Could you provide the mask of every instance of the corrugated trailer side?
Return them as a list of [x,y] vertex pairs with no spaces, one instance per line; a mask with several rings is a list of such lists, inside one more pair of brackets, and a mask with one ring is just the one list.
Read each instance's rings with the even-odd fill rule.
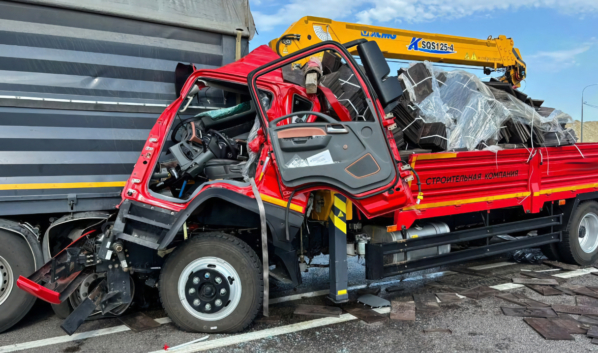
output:
[[[247,0],[137,0],[115,1],[79,0],[17,0],[0,2],[0,269],[0,332],[9,328],[27,314],[36,298],[17,292],[16,278],[31,274],[62,246],[78,236],[88,226],[107,219],[121,199],[120,193],[136,162],[151,128],[164,109],[176,98],[175,71],[178,63],[192,64],[197,68],[217,68],[247,53],[249,40],[255,31]],[[192,105],[186,113],[190,115],[206,109],[234,105],[236,100],[215,89]],[[67,304],[53,309],[61,316],[67,315],[72,308]]]
[[[0,10],[0,216],[112,209],[120,200],[119,194],[129,175],[150,129],[163,109],[176,98],[174,71],[179,62],[193,64],[198,68],[215,68],[234,61],[236,52],[234,28],[228,34],[133,19],[129,13],[119,16],[32,4],[50,2],[46,1],[9,2],[1,1]],[[139,4],[141,12],[160,9],[155,6],[167,6],[166,1]],[[216,92],[212,92],[211,106],[230,105]],[[242,38],[242,54],[247,53],[248,35]],[[61,6],[79,3],[71,1],[57,1]],[[224,1],[230,5],[236,1]]]

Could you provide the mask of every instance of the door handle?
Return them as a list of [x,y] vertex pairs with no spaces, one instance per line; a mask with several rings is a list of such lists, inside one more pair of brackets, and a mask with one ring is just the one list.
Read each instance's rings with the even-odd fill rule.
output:
[[345,126],[338,124],[340,125],[327,125],[326,130],[327,133],[330,134],[346,134],[349,132],[347,128]]

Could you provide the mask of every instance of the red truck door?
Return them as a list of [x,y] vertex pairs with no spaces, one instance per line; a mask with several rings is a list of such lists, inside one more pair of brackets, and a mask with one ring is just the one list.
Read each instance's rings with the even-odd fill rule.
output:
[[[392,156],[389,143],[367,79],[349,53],[337,42],[324,42],[275,61],[256,69],[249,75],[248,82],[254,101],[260,102],[258,112],[267,127],[267,135],[273,149],[282,183],[290,189],[305,188],[318,185],[326,185],[357,198],[384,191],[395,185],[397,178],[397,166]],[[288,65],[296,66],[314,56],[321,58],[324,64],[317,95],[321,109],[315,112],[313,108],[281,116],[276,106],[277,100],[284,90],[265,94],[270,96],[266,101],[258,99],[257,83],[263,75],[287,66],[282,72],[288,72]],[[335,64],[326,67],[326,61],[336,60]],[[298,74],[302,74],[302,70],[293,70]],[[285,84],[289,84],[285,77]]]

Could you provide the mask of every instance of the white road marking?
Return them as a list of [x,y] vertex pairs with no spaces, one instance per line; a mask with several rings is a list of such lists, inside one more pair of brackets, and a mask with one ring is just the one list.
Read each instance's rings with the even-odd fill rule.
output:
[[[70,336],[67,335],[50,338],[27,342],[4,346],[0,347],[0,353],[4,353],[36,348],[57,344],[71,342],[96,337],[122,332],[131,331],[126,325],[120,325],[109,328],[78,333],[76,333]],[[171,322],[171,318],[166,317],[160,318],[154,320],[160,324],[167,324]]]
[[[219,348],[238,344],[250,341],[267,338],[280,335],[292,333],[309,329],[350,321],[358,319],[350,314],[344,314],[339,318],[322,318],[273,328],[244,334],[217,339],[188,346],[176,351],[179,353],[187,353],[196,352]],[[373,309],[382,314],[389,313],[391,308]],[[164,352],[163,350],[158,350],[151,353],[159,353]]]
[[14,344],[0,347],[0,353],[4,353],[36,348],[51,345],[69,342],[107,335],[131,330],[127,326],[123,325],[113,327],[104,329],[72,334],[72,336],[61,336],[29,342]]
[[[344,314],[339,318],[324,318],[243,334],[209,341],[191,346],[185,347],[185,350],[177,350],[177,352],[193,352],[222,347],[273,336],[285,334],[357,319],[357,318],[349,314]],[[70,342],[122,332],[131,331],[125,324],[114,327],[73,334],[72,336],[61,336],[45,339],[9,345],[0,347],[0,353],[6,353]],[[272,299],[270,303],[277,303],[296,300],[307,297],[326,295],[329,290],[322,290]],[[597,268],[587,268],[578,270],[556,274],[553,276],[563,278],[571,278],[597,272]],[[511,283],[505,283],[490,287],[501,291],[524,287],[523,285]],[[410,280],[436,277],[455,273],[450,271],[445,271],[403,279]],[[402,281],[398,279],[396,280],[374,283],[370,286],[379,286]],[[154,319],[161,324],[167,324],[171,322],[169,317]],[[355,290],[368,287],[364,284],[351,287],[347,290]],[[391,308],[373,309],[381,313],[389,313]],[[461,299],[466,297],[457,294]],[[492,268],[500,266],[493,266],[485,268]],[[477,270],[480,266],[475,266]]]

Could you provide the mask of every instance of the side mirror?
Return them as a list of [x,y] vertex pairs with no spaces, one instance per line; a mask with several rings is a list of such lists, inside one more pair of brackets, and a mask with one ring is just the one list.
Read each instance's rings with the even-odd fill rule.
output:
[[194,71],[193,65],[187,65],[182,63],[178,63],[175,69],[175,91],[177,98],[180,96],[183,87],[186,81],[189,77]]
[[187,94],[186,97],[188,99],[184,107],[179,111],[181,112],[185,112],[193,99],[193,98],[200,90],[200,89],[197,84],[194,84]]
[[390,103],[399,98],[402,94],[402,88],[398,80],[394,77],[388,78],[390,72],[390,68],[384,56],[377,43],[373,41],[368,41],[357,46],[357,50],[365,70],[366,74],[378,96],[384,108]]

